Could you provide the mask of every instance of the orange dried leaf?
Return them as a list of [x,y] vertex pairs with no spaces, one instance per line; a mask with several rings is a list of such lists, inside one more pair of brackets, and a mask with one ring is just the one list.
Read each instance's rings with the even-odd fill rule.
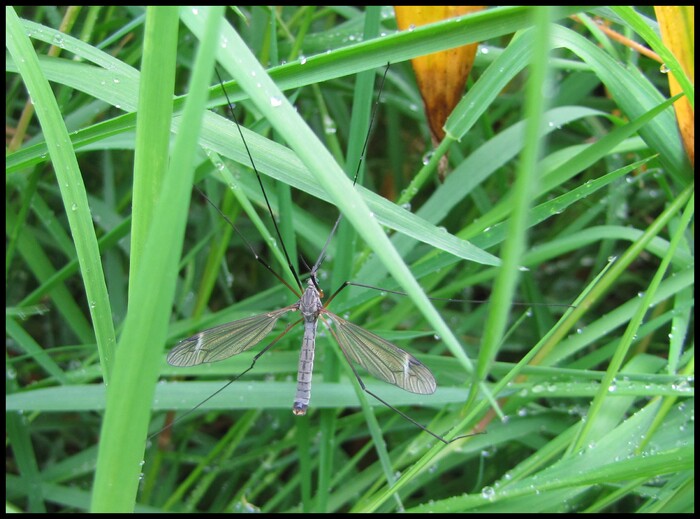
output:
[[[444,137],[445,133],[443,127],[446,120],[463,95],[467,77],[473,65],[478,44],[474,43],[412,59],[412,64],[424,103],[433,141],[437,145]],[[400,30],[410,30],[416,27],[467,14],[484,9],[486,6],[395,6],[397,25]]]
[[[654,6],[661,33],[662,40],[666,46],[673,54],[690,80],[694,85],[694,6]],[[678,123],[686,152],[692,164],[694,165],[694,111],[687,98],[683,97],[674,103]],[[673,73],[668,73],[669,86],[671,95],[675,95],[683,91]]]

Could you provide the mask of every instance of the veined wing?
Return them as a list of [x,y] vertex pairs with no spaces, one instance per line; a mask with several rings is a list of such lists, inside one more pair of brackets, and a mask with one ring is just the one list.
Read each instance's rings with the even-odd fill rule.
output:
[[332,321],[335,325],[335,331],[334,335],[348,359],[360,365],[375,377],[410,392],[420,394],[433,394],[436,389],[436,382],[430,370],[413,356],[384,339],[362,328],[343,319],[329,311],[325,310],[321,314]]
[[204,363],[216,362],[238,354],[249,349],[257,344],[267,336],[274,326],[279,318],[288,312],[297,309],[297,305],[292,305],[287,307],[274,311],[245,318],[205,330],[181,341],[168,354],[167,360],[170,365],[181,367],[198,365]]

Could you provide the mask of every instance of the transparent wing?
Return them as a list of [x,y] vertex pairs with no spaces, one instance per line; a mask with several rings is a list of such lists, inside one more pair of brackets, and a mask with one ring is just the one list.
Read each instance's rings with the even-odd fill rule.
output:
[[322,315],[331,320],[335,325],[335,336],[341,348],[347,357],[364,368],[375,377],[410,392],[420,394],[433,394],[436,389],[436,382],[430,370],[413,356],[384,339],[325,310]]
[[245,318],[205,330],[179,342],[168,354],[167,361],[170,365],[182,367],[198,365],[204,363],[216,362],[238,354],[249,349],[257,344],[267,336],[274,326],[279,318],[288,312],[297,309],[296,304],[282,309]]

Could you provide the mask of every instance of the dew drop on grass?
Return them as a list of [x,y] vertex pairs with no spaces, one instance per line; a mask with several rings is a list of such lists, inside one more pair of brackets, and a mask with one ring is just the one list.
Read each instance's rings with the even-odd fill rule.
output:
[[488,486],[487,486],[482,489],[481,495],[484,499],[489,500],[489,501],[494,499],[495,495],[495,491],[492,487]]

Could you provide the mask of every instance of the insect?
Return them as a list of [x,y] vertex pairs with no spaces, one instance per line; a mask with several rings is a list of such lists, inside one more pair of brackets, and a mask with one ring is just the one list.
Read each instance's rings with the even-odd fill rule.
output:
[[[292,409],[295,415],[305,415],[309,406],[311,397],[311,385],[317,329],[319,320],[329,329],[363,390],[442,442],[449,443],[389,404],[368,389],[363,382],[354,365],[360,365],[374,377],[412,393],[427,395],[434,393],[437,386],[434,376],[427,367],[412,355],[377,335],[340,317],[326,308],[338,293],[350,283],[345,283],[323,304],[322,299],[324,295],[318,284],[317,272],[325,255],[326,248],[340,220],[340,215],[304,287],[294,270],[274,219],[272,219],[285,256],[297,282],[297,290],[286,282],[249,247],[259,261],[295,294],[300,299],[293,304],[280,309],[248,317],[202,331],[179,342],[168,354],[167,361],[174,366],[185,367],[220,361],[251,349],[265,339],[271,332],[281,317],[298,311],[301,316],[254,356],[251,366],[232,380],[217,393],[252,369],[258,359],[292,328],[301,323],[304,328],[297,378],[297,387]],[[263,184],[259,182],[271,217],[272,211]],[[253,169],[260,180],[253,158],[246,144],[246,149]],[[243,139],[242,133],[229,100],[230,111]],[[388,71],[387,67],[380,86],[381,90]],[[238,234],[245,239],[235,226],[229,221]]]
[[[321,300],[322,294],[317,285],[313,274],[298,302],[284,308],[235,321],[203,331],[182,341],[167,356],[168,363],[174,366],[190,366],[222,360],[252,348],[267,336],[281,317],[290,312],[300,312],[301,316],[291,327],[303,322],[304,332],[298,370],[296,394],[293,405],[293,414],[305,415],[311,398],[311,384],[318,320],[322,320],[331,332],[348,362],[359,364],[375,377],[410,392],[420,394],[432,394],[436,388],[435,379],[427,367],[410,354],[375,334],[339,317],[326,309]],[[353,366],[354,373],[364,390],[364,385]],[[256,356],[255,360],[271,347],[272,343]]]

